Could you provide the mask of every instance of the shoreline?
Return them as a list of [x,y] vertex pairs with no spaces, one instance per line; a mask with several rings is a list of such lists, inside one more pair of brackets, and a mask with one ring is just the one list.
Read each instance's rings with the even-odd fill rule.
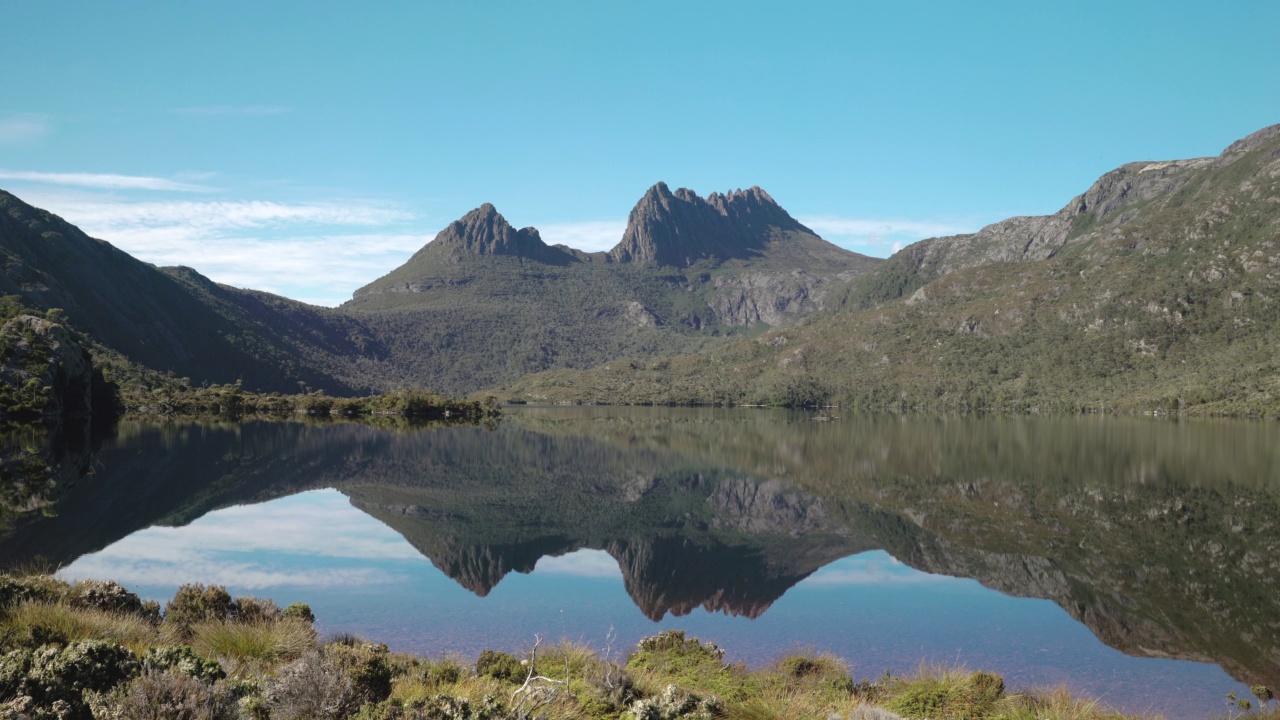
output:
[[[226,711],[219,718],[304,717],[295,712],[323,695],[337,704],[315,717],[393,720],[400,718],[729,718],[807,717],[888,720],[895,718],[1062,718],[1120,720],[1155,716],[1122,714],[1066,690],[1009,688],[1000,675],[986,670],[923,666],[910,675],[856,680],[845,662],[830,654],[794,651],[758,668],[725,661],[725,649],[672,629],[643,638],[634,648],[617,647],[612,633],[601,648],[536,637],[521,654],[486,650],[471,658],[392,653],[384,643],[348,635],[320,638],[309,606],[299,603],[281,609],[271,600],[232,596],[221,586],[185,585],[162,607],[110,581],[86,580],[70,583],[45,575],[0,575],[0,709],[39,717],[60,702],[70,718],[130,717],[139,702],[180,695]],[[1267,706],[1249,717],[1280,718],[1278,704],[1236,697],[1235,711]],[[96,679],[88,683],[59,679],[58,672]]]

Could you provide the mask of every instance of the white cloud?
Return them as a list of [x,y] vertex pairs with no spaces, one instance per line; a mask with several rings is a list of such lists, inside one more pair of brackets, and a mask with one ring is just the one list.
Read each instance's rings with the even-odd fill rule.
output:
[[797,219],[826,239],[843,247],[867,254],[881,256],[896,252],[906,245],[926,238],[952,235],[976,231],[982,224],[925,220],[852,218],[833,216],[805,216]]
[[812,586],[875,586],[932,584],[963,581],[956,578],[930,574],[908,567],[883,551],[871,551],[830,563],[802,581],[801,585]]
[[195,581],[252,589],[281,586],[335,587],[391,583],[403,578],[387,566],[391,562],[426,561],[397,533],[352,507],[343,495],[331,489],[304,493],[257,505],[232,507],[210,513],[188,525],[179,528],[153,527],[134,533],[99,552],[81,557],[58,573],[63,578],[109,577],[125,584],[166,585]]
[[535,572],[582,577],[605,578],[621,578],[622,574],[616,560],[603,550],[583,549],[560,556],[545,556],[539,559],[535,566]]
[[0,170],[0,180],[6,180],[82,187],[86,188],[120,190],[143,190],[192,192],[213,190],[208,187],[156,177],[92,173],[59,173]]
[[613,248],[621,239],[626,227],[626,220],[610,220],[606,221],[589,221],[573,223],[555,223],[538,227],[543,240],[550,245],[561,244],[587,252],[607,251]]
[[401,210],[358,203],[285,203],[262,201],[71,201],[58,208],[58,213],[90,234],[154,229],[179,228],[195,233],[288,225],[378,226],[409,219],[411,215]]
[[176,108],[171,111],[173,114],[199,116],[263,116],[284,114],[292,111],[291,107],[276,105],[213,105],[211,106],[196,106]]
[[33,115],[19,115],[0,120],[0,144],[29,144],[41,140],[52,132],[52,125],[45,117]]
[[799,219],[802,223],[819,233],[837,236],[862,235],[872,235],[887,236],[899,234],[917,236],[922,238],[951,235],[972,231],[972,229],[956,223],[912,220],[893,220],[854,218],[845,218],[834,216],[811,216]]
[[319,305],[335,305],[349,299],[354,290],[394,269],[435,235],[402,230],[415,216],[400,208],[358,201],[293,203],[248,201],[128,200],[89,194],[36,193],[26,195],[26,201],[54,212],[92,236],[104,239],[139,259],[162,266],[186,265],[221,283],[271,292]]

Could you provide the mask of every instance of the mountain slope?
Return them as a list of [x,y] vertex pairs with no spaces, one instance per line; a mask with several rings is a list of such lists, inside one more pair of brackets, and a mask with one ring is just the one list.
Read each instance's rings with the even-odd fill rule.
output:
[[401,267],[363,288],[341,309],[317,308],[266,293],[220,286],[188,268],[155,268],[6,193],[0,194],[0,294],[16,294],[28,307],[64,309],[71,323],[103,345],[148,368],[190,377],[194,382],[241,382],[252,390],[296,391],[300,385],[345,393],[413,386],[453,393],[469,393],[551,367],[590,367],[621,356],[648,356],[697,351],[722,342],[724,336],[785,324],[823,310],[851,278],[879,262],[830,245],[793,219],[759,188],[702,198],[658,183],[638,203],[624,239],[612,253],[586,253],[544,243],[535,228],[515,229],[488,203],[450,225]]
[[926,240],[909,247],[855,281],[843,304],[847,311],[698,354],[644,362],[614,362],[583,373],[552,372],[526,378],[510,387],[512,397],[543,400],[611,400],[617,402],[817,402],[837,400],[868,407],[959,409],[990,408],[1026,411],[1131,410],[1280,414],[1280,162],[1280,126],[1270,127],[1233,144],[1218,157],[1168,163],[1134,163],[1111,172],[1054,216],[1010,219],[971,235]]
[[[106,242],[92,238],[55,215],[28,205],[10,194],[0,191],[0,294],[20,295],[24,304],[42,309],[63,308],[70,323],[102,344],[147,367],[217,384],[240,380],[248,387],[265,390],[297,391],[297,382],[331,390],[348,390],[348,386],[320,368],[326,363],[307,360],[359,352],[343,331],[353,323],[338,315],[281,298],[220,287],[187,267],[162,269],[137,260]],[[324,336],[328,346],[295,339],[301,334]]]
[[621,243],[608,253],[585,253],[562,246],[546,246],[535,228],[514,229],[492,205],[483,205],[449,226],[401,267],[359,290],[340,310],[367,326],[388,354],[382,384],[419,383],[448,392],[471,392],[552,367],[586,368],[622,356],[647,356],[696,351],[722,342],[721,337],[788,323],[825,309],[832,289],[874,266],[878,261],[835,247],[804,228],[759,188],[703,199],[685,188],[672,193],[661,182],[650,189],[634,208]]

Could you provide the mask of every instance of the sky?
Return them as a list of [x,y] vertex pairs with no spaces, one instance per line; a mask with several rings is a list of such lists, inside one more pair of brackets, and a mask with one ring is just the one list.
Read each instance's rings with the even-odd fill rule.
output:
[[10,68],[0,106],[0,187],[151,263],[190,266],[220,282],[332,306],[404,261],[452,220],[489,201],[515,226],[537,226],[545,239],[591,251],[608,249],[620,239],[629,210],[657,181],[706,193],[760,185],[796,217],[833,243],[881,257],[923,237],[972,231],[1008,216],[1053,213],[1105,172],[1127,162],[1215,155],[1235,140],[1279,120],[1280,4],[1270,0],[1227,2],[733,2],[407,2],[367,5],[321,2],[19,2],[7,3],[0,29],[0,59]]

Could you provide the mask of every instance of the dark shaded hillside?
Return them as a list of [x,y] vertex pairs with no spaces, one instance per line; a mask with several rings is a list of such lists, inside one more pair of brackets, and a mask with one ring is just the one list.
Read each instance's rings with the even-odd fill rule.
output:
[[[51,213],[31,207],[10,194],[0,191],[0,294],[18,294],[25,304],[42,309],[63,308],[70,323],[102,344],[149,368],[207,382],[226,383],[241,380],[248,387],[265,390],[296,391],[298,382],[336,392],[350,388],[323,370],[324,364],[313,361],[312,337],[323,334],[331,343],[321,351],[330,357],[353,352],[353,343],[341,341],[343,319],[285,299],[221,288],[188,268],[160,269],[137,260],[104,241],[94,239]],[[310,336],[304,343],[293,340],[303,334]]]
[[584,373],[556,371],[526,378],[512,386],[510,396],[531,399],[630,402],[842,402],[864,407],[1046,411],[1172,411],[1280,414],[1280,126],[1274,125],[1232,145],[1217,158],[1127,165],[1109,174],[1054,216],[1009,219],[971,235],[921,241],[854,281],[841,315],[821,317],[697,355],[636,362],[615,361]]

